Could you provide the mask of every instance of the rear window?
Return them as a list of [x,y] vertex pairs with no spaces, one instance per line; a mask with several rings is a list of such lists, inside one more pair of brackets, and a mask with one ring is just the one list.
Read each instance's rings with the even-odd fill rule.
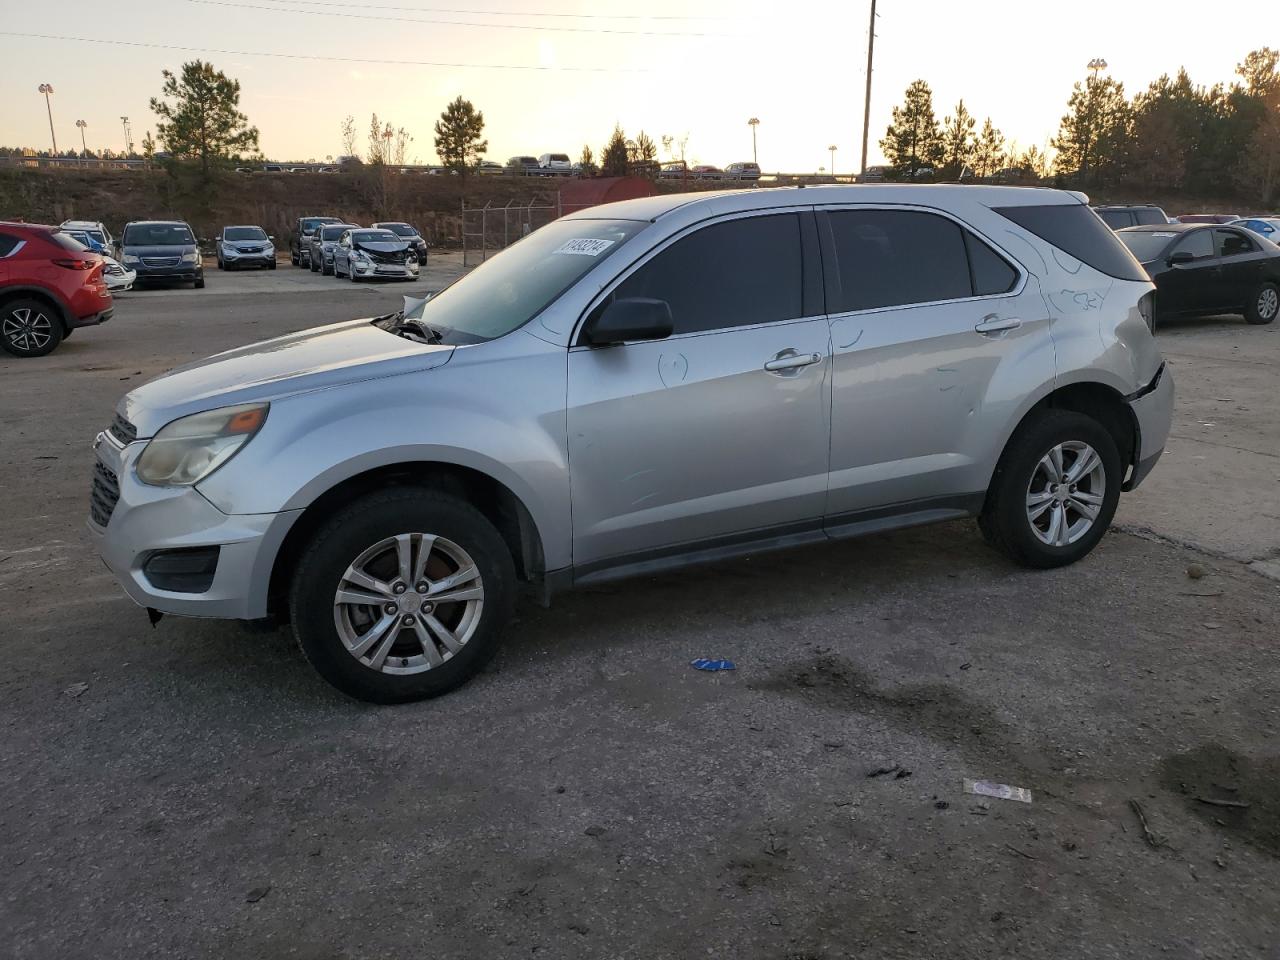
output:
[[55,231],[49,235],[49,239],[54,243],[67,250],[79,253],[85,252],[90,249],[86,244],[82,243],[67,233],[60,231]]
[[1055,247],[1104,274],[1122,280],[1148,282],[1148,277],[1121,241],[1088,206],[1080,204],[995,207],[995,212]]
[[346,225],[339,225],[337,226],[326,226],[321,229],[320,234],[321,241],[338,240],[350,227]]
[[1156,225],[1168,223],[1168,217],[1160,208],[1139,208],[1134,211],[1135,220],[1138,225]]
[[565,154],[549,154],[549,161],[560,162],[569,162],[569,157]]
[[408,224],[402,223],[391,223],[382,225],[384,229],[389,230],[402,237],[415,237],[419,234],[415,228]]
[[1134,221],[1129,211],[1125,210],[1099,210],[1095,211],[1105,224],[1115,230],[1134,225]]

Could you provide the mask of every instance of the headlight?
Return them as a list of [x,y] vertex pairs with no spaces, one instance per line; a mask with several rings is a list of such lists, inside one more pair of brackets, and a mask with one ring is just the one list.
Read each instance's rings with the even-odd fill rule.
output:
[[199,253],[194,251],[185,253],[182,256],[182,262],[189,263],[195,263],[199,261]]
[[122,258],[123,263],[128,264],[136,264],[140,262],[140,260],[137,256],[126,254],[124,254]]
[[350,259],[361,261],[368,261],[368,256],[363,250],[352,250],[350,254]]
[[136,465],[137,477],[144,483],[163,486],[191,486],[206,477],[228,460],[255,435],[265,421],[269,403],[231,406],[184,417],[167,424],[147,444]]
[[229,244],[223,244],[223,251],[224,255],[227,254],[236,255],[239,251],[234,247]]

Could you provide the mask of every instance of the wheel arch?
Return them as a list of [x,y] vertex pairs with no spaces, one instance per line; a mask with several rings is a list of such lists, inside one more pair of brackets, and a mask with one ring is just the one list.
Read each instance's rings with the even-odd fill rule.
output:
[[43,287],[29,285],[13,285],[0,288],[0,307],[16,299],[35,299],[48,304],[56,311],[63,328],[64,337],[70,326],[70,312],[66,304],[59,295],[48,289]]
[[421,486],[448,492],[471,504],[492,522],[511,552],[518,579],[527,582],[541,582],[545,574],[545,554],[541,534],[528,507],[507,485],[477,468],[440,461],[405,461],[376,466],[343,479],[314,498],[294,521],[285,535],[272,563],[267,601],[268,615],[281,619],[287,609],[286,595],[295,566],[311,537],[338,508],[365,494],[395,486]]

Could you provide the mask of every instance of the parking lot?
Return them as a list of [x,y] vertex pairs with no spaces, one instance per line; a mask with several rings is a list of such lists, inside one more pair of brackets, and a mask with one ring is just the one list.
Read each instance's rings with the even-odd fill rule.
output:
[[[1016,568],[985,547],[973,523],[950,523],[610,585],[559,598],[549,610],[525,603],[496,661],[473,683],[438,701],[381,709],[343,699],[309,669],[287,634],[167,617],[154,630],[99,563],[84,527],[94,439],[124,391],[179,363],[307,326],[396,309],[403,294],[438,288],[462,270],[460,255],[436,255],[418,284],[356,285],[282,265],[273,272],[207,273],[207,289],[125,293],[108,325],[81,330],[44,360],[0,359],[0,486],[6,494],[0,537],[4,670],[0,700],[0,956],[45,957],[951,957],[1275,957],[1280,935],[1280,657],[1280,424],[1276,417],[1280,325],[1248,326],[1239,318],[1170,322],[1158,335],[1179,389],[1172,438],[1154,475],[1121,503],[1115,531],[1079,565],[1042,573]],[[1028,787],[1031,804],[967,794],[966,778]],[[692,671],[694,657],[731,657],[733,673]]]

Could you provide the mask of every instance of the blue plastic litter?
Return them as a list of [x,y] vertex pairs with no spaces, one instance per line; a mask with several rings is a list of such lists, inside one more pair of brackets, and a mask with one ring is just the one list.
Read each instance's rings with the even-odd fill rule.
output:
[[733,661],[725,659],[714,659],[700,658],[691,661],[691,666],[698,670],[711,671],[734,670],[736,667]]

